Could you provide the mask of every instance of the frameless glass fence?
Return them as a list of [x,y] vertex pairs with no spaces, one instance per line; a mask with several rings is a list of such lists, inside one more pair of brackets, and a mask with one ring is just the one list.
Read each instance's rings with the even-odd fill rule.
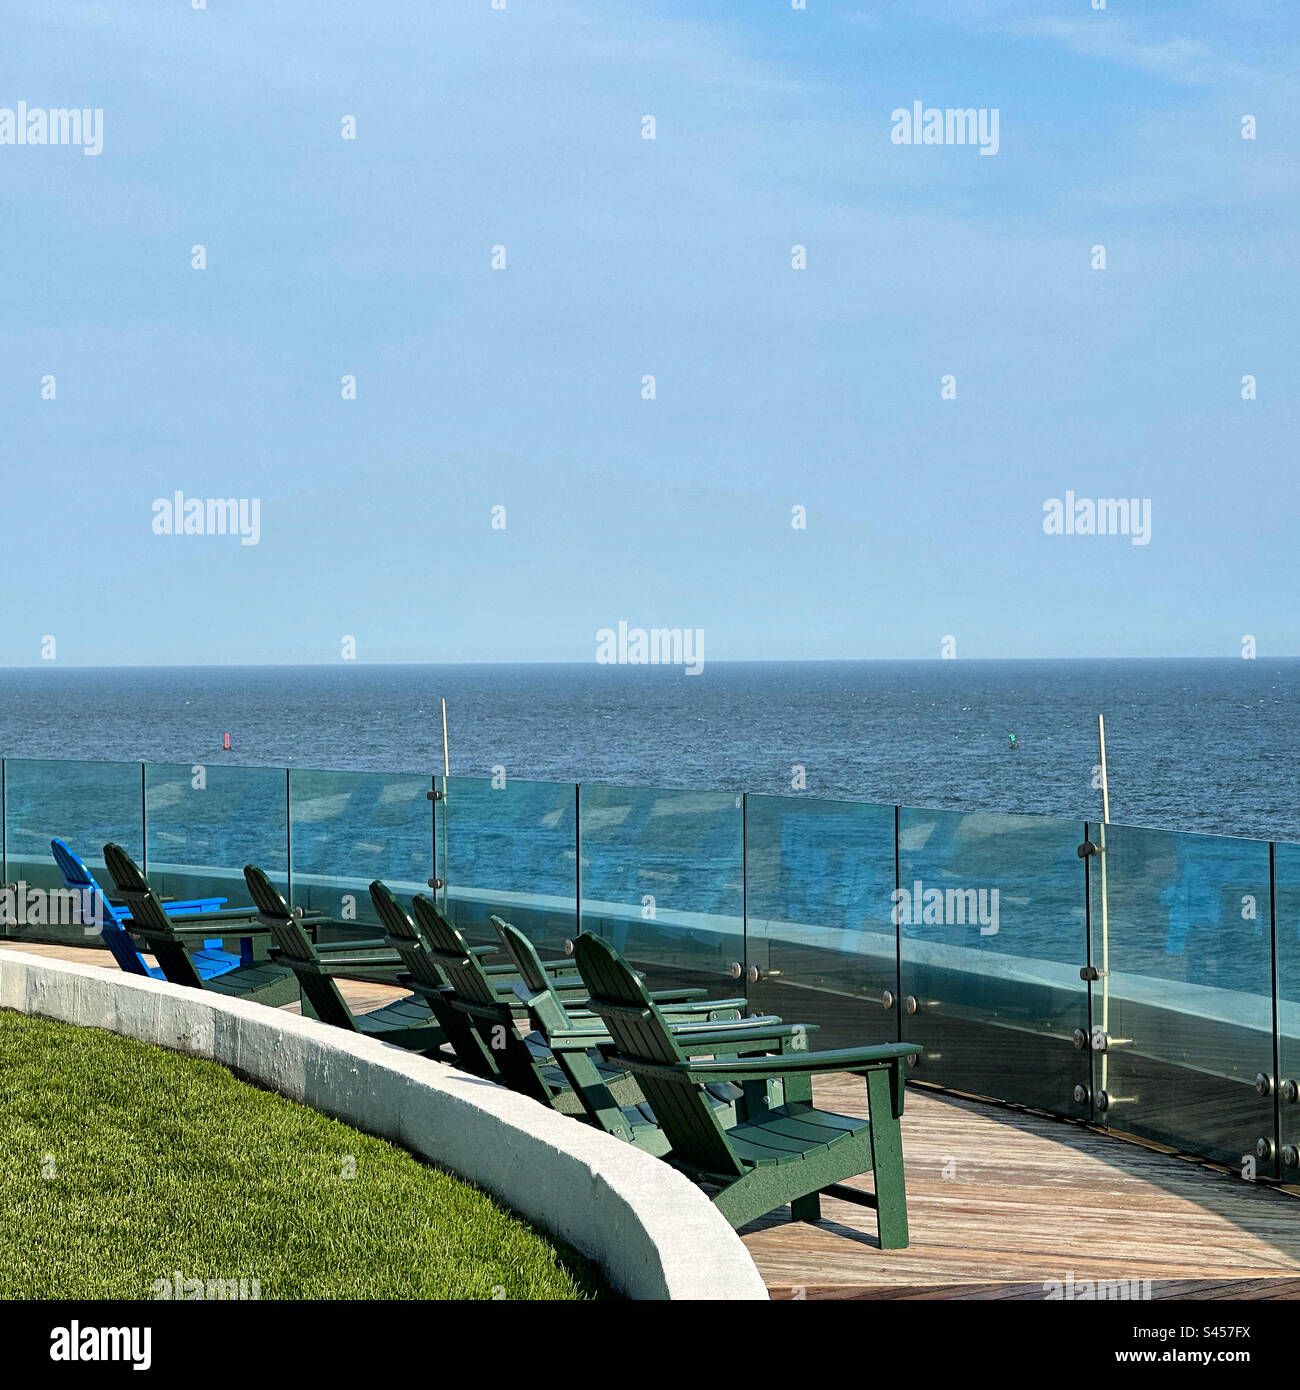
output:
[[[289,855],[292,905],[321,913],[342,926],[342,935],[372,936],[378,921],[369,892],[370,882],[380,879],[404,902],[418,892],[430,892],[429,881],[434,875],[432,777],[415,774],[365,773],[294,769],[289,772]],[[339,934],[325,929],[322,939]]]
[[1277,1062],[1274,1089],[1277,1106],[1278,1128],[1277,1137],[1279,1172],[1284,1182],[1300,1182],[1300,845],[1278,843],[1274,848],[1275,865],[1274,928],[1276,951],[1276,1002]]
[[453,777],[439,780],[438,827],[440,901],[449,917],[474,944],[499,944],[489,917],[498,915],[525,933],[545,956],[558,958],[576,933],[577,895],[576,786],[499,778],[487,779]]
[[579,787],[580,871],[580,930],[599,933],[640,968],[652,971],[664,985],[704,987],[713,998],[741,993],[744,970],[744,861],[742,796],[726,793],[614,787],[585,783]]
[[243,864],[258,863],[298,906],[332,919],[327,934],[375,934],[369,882],[382,878],[401,899],[432,891],[475,942],[496,943],[488,918],[500,914],[557,957],[581,929],[606,937],[658,986],[703,985],[714,997],[745,993],[752,1009],[819,1025],[819,1047],[910,1040],[922,1050],[914,1079],[1098,1123],[1266,1178],[1300,1179],[1300,846],[1027,816],[902,808],[791,797],[398,774],[7,759],[0,762],[0,855],[6,936],[96,946],[83,922],[28,915],[10,884],[35,897],[63,886],[49,843],[63,838],[109,890],[102,845],[121,842],[165,898],[219,897],[244,905]]
[[143,861],[142,769],[140,764],[5,759],[3,766],[5,884],[12,884],[13,910],[8,913],[4,930],[8,936],[83,945],[99,945],[98,931],[88,930],[62,897],[48,895],[50,890],[63,890],[64,880],[54,861],[50,840],[60,838],[80,857],[103,888],[111,891],[111,880],[104,866],[103,846],[111,840],[122,845],[139,863]]
[[1089,840],[1099,851],[1089,855],[1094,964],[1103,972],[1094,988],[1094,1019],[1098,1034],[1097,1118],[1112,1127],[1224,1163],[1274,1175],[1274,1056],[1270,864],[1268,843],[1110,825],[1089,827]]
[[202,764],[178,765],[145,764],[144,772],[146,870],[151,886],[162,896],[178,899],[224,898],[228,907],[248,906],[250,900],[243,877],[243,866],[250,863],[262,868],[283,892],[288,890],[288,797],[286,773],[280,769]]
[[899,991],[897,929],[893,915],[895,880],[895,807],[753,794],[745,802],[746,944],[748,995],[757,1011],[819,1024],[818,1047],[898,1041],[899,1013],[893,1006]]
[[949,1088],[1014,1101],[1065,1115],[1086,1118],[1090,1112],[1089,989],[1080,972],[1089,964],[1083,869],[1078,853],[1083,827],[1080,822],[1029,816],[900,808],[898,836],[899,871],[900,1013],[903,1040],[925,1045],[915,1077]]

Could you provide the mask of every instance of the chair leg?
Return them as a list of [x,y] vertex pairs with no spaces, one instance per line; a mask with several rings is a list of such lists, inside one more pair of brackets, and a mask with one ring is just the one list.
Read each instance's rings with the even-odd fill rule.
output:
[[814,1223],[819,1220],[821,1215],[820,1195],[817,1191],[804,1196],[793,1199],[791,1203],[791,1221]]
[[870,1137],[877,1204],[878,1235],[882,1249],[901,1249],[909,1244],[900,1121],[894,1112],[889,1071],[881,1068],[868,1073],[866,1077],[870,1120]]

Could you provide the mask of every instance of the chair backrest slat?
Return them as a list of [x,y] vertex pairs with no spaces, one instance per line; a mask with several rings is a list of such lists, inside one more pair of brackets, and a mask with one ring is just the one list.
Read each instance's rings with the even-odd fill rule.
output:
[[533,943],[517,928],[494,915],[490,919],[530,996],[527,1002],[530,1012],[544,1032],[568,1029],[572,1025],[567,1009],[543,966]]
[[377,914],[385,930],[386,940],[398,953],[413,982],[432,990],[446,988],[447,981],[432,957],[420,932],[386,884],[376,879],[369,886],[370,895]]
[[[605,940],[586,932],[575,941],[575,959],[590,993],[590,1008],[603,1019],[619,1055],[633,1061],[669,1067],[685,1059],[661,1013],[642,982],[628,964]],[[671,1145],[672,1157],[705,1173],[739,1177],[744,1171],[701,1085],[678,1072],[636,1073],[638,1082]]]
[[334,980],[320,971],[320,958],[311,939],[288,903],[266,874],[258,866],[250,864],[244,867],[244,877],[261,923],[269,928],[283,963],[293,969],[301,990],[321,1021],[353,1031],[358,1030],[355,1017]]
[[[477,955],[471,949],[459,929],[447,919],[431,898],[422,894],[411,899],[414,916],[429,945],[430,952],[447,979],[454,997],[453,1009],[464,1014],[481,1046],[483,1059],[495,1077],[513,1089],[548,1104],[551,1097],[526,1043],[516,1030],[511,1005],[499,998]],[[453,1039],[458,1055],[461,1046]]]
[[162,904],[129,854],[120,846],[111,842],[104,846],[105,863],[113,880],[116,894],[126,906],[132,921],[132,930],[142,937],[155,957],[167,980],[179,984],[203,988],[202,977],[182,942],[173,933],[171,923]]
[[89,911],[83,912],[82,920],[98,918],[102,925],[102,939],[119,966],[124,972],[146,976],[149,972],[121,921],[128,915],[126,911],[113,906],[80,857],[62,839],[52,838],[51,845],[53,856],[67,886],[82,893],[84,906]]
[[498,1079],[498,1067],[470,1017],[455,1007],[456,994],[435,955],[423,930],[401,906],[389,888],[379,879],[370,884],[371,899],[385,931],[385,941],[398,951],[414,988],[427,1002],[454,1052],[459,1066],[477,1076]]
[[469,1002],[486,1006],[498,1003],[497,995],[477,956],[470,949],[459,929],[448,920],[433,900],[421,893],[412,899],[412,910],[429,946],[430,952],[455,992]]

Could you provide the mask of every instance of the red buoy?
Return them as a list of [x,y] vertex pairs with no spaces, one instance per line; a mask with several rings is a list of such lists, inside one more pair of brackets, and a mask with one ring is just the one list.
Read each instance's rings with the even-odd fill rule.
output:
[[223,747],[223,751],[231,751],[231,738],[229,733],[225,733],[224,736]]

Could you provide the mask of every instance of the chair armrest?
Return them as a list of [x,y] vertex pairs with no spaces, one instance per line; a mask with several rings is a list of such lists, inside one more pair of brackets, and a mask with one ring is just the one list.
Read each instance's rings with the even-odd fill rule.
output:
[[[401,956],[388,949],[385,942],[358,941],[354,943],[330,943],[324,948],[327,954],[322,957],[322,947],[316,946],[316,960],[310,964],[322,974],[339,973],[350,970],[363,969],[373,971],[396,972],[402,965]],[[285,960],[285,953],[280,946],[273,944],[268,948],[268,957],[273,960]],[[342,955],[342,950],[345,946],[354,952],[366,952],[361,954]]]
[[581,1029],[571,1030],[552,1030],[544,1035],[548,1046],[553,1053],[568,1051],[586,1051],[594,1047],[612,1046],[612,1038],[601,1030]]
[[219,910],[229,900],[224,897],[182,900],[163,900],[163,906],[167,914],[202,912]]
[[360,972],[396,977],[402,970],[403,964],[400,958],[355,957],[339,959],[335,958],[319,961],[317,967],[322,974],[347,978]]
[[699,987],[650,991],[650,998],[658,1004],[703,1000],[707,994],[707,989]]
[[319,955],[348,951],[382,950],[396,958],[384,939],[357,939],[322,943],[317,942],[314,947]]
[[[682,1050],[688,1053],[710,1051],[721,1047],[758,1048],[761,1044],[777,1042],[803,1034],[818,1025],[784,1025],[776,1016],[766,1016],[724,1025],[714,1022],[697,1024],[671,1025],[674,1038]],[[597,1028],[579,1027],[561,1031],[554,1030],[545,1036],[552,1051],[614,1047],[613,1041],[608,1032]]]
[[[578,975],[576,963],[568,958],[561,960],[540,962],[547,975]],[[484,972],[489,976],[518,976],[518,969],[512,961],[503,964],[484,966]],[[482,954],[481,948],[475,948],[475,954]]]
[[[517,974],[503,979],[494,979],[489,982],[497,1000],[508,1004],[514,1007],[519,996],[519,990],[523,983]],[[574,999],[574,995],[561,989],[559,995],[561,1001],[567,1005]],[[569,1009],[570,1016],[592,1017],[588,1011],[577,1009]],[[585,990],[580,997],[585,1000],[586,996]]]
[[[252,911],[235,910],[230,912],[188,914],[168,921],[169,932],[178,937],[248,936],[269,934],[270,929],[260,923]],[[129,916],[119,924],[127,930],[143,934],[144,930]]]
[[782,1039],[788,1037],[802,1036],[819,1028],[817,1024],[786,1024],[776,1015],[764,1015],[746,1019],[714,1021],[709,1019],[691,1022],[671,1020],[669,1025],[674,1037],[722,1041],[733,1036]]
[[257,908],[250,906],[245,907],[225,908],[186,915],[185,924],[187,928],[197,922],[256,922],[258,917]]
[[704,1014],[720,1010],[741,1010],[749,1007],[749,1002],[746,998],[737,997],[726,999],[704,999],[679,1003],[660,1004],[661,1013],[675,1020],[682,1015],[695,1014]]
[[724,1081],[753,1078],[845,1072],[859,1073],[898,1065],[906,1057],[916,1055],[923,1050],[921,1044],[887,1044],[878,1046],[813,1052],[799,1051],[783,1053],[778,1056],[741,1059],[726,1061],[686,1062],[662,1067],[620,1057],[613,1059],[634,1071],[654,1071],[684,1073],[697,1082]]

